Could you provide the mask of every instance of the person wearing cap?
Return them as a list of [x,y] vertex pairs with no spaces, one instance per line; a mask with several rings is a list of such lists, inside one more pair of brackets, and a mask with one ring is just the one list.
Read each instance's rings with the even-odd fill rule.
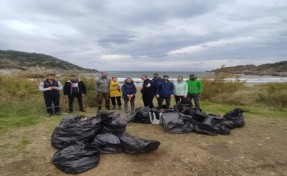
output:
[[153,102],[154,94],[153,90],[154,92],[153,82],[149,79],[148,79],[147,75],[142,75],[141,78],[143,81],[142,89],[141,90],[143,102],[145,107],[153,108],[154,107]]
[[166,75],[164,75],[163,78],[163,80],[158,83],[157,94],[156,96],[159,100],[159,108],[162,108],[162,104],[165,99],[166,104],[166,108],[169,108],[170,106],[170,101],[172,96],[173,98],[174,94],[174,85],[173,83],[169,81],[169,77]]
[[187,82],[183,81],[183,77],[182,76],[178,76],[177,80],[174,84],[174,91],[175,99],[176,103],[177,103],[184,100],[187,96],[188,92],[188,87]]
[[188,86],[188,98],[192,104],[192,100],[194,100],[195,108],[200,109],[199,97],[202,92],[202,81],[198,79],[195,75],[195,74],[191,73],[193,74],[190,74],[190,76],[189,80],[186,81]]
[[[160,78],[158,73],[154,73],[153,76],[153,77],[152,81],[154,86],[153,85],[153,89],[154,87],[153,92],[156,97],[157,87],[158,89],[158,83],[162,81],[161,76]],[[157,98],[156,98],[158,103],[159,103],[159,99]]]
[[[61,115],[60,110],[60,95],[59,91],[62,90],[63,90],[63,88],[62,84],[58,81],[55,80],[55,74],[47,74],[46,80],[42,81],[39,85],[39,90],[43,92],[45,103],[47,111],[47,117],[48,117],[52,116],[55,111],[55,115]],[[54,104],[54,111],[53,109],[52,104]]]
[[102,107],[102,100],[105,99],[105,104],[106,110],[110,110],[110,79],[108,79],[107,74],[106,72],[102,72],[100,78],[96,80],[97,97],[98,109],[98,111],[100,111]]
[[64,87],[64,95],[68,96],[69,106],[69,111],[67,112],[72,113],[73,111],[73,106],[74,98],[78,98],[77,99],[79,106],[79,111],[84,112],[85,112],[84,108],[83,107],[83,102],[82,97],[85,96],[86,92],[86,87],[83,81],[79,80],[77,76],[75,75],[71,75],[69,80],[65,82]]

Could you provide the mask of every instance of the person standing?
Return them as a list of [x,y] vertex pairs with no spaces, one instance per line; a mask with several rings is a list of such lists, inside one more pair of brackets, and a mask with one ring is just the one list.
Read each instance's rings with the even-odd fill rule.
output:
[[195,74],[191,73],[193,74],[190,74],[190,79],[186,81],[188,85],[188,97],[190,102],[192,103],[192,100],[194,100],[195,108],[200,109],[199,97],[202,92],[202,81],[200,80],[196,77],[195,78]]
[[174,84],[174,90],[175,100],[177,104],[179,101],[183,101],[187,96],[188,92],[188,87],[187,82],[183,81],[183,77],[182,76],[178,76],[177,80]]
[[154,90],[153,83],[149,78],[148,80],[147,75],[142,75],[141,78],[143,81],[142,89],[141,90],[143,102],[145,107],[153,108],[154,107],[153,102],[154,92],[153,92]]
[[71,75],[69,80],[65,82],[64,87],[64,95],[68,96],[69,104],[69,111],[67,112],[72,113],[73,111],[73,106],[74,98],[77,98],[77,100],[79,104],[79,111],[84,112],[85,112],[84,107],[83,109],[83,104],[82,97],[85,96],[86,92],[86,87],[84,83],[78,79],[76,75]]
[[112,103],[113,107],[112,105],[112,110],[116,109],[116,102],[117,100],[118,109],[121,110],[121,106],[122,104],[121,99],[120,86],[118,80],[117,82],[117,77],[112,77],[112,79],[110,83],[110,96]]
[[164,75],[162,81],[158,83],[157,94],[158,95],[156,95],[159,100],[159,108],[162,108],[162,104],[165,99],[166,104],[166,108],[169,108],[170,106],[170,102],[171,98],[174,94],[174,85],[173,83],[169,81],[169,77],[166,75]]
[[161,76],[160,78],[158,73],[154,73],[153,75],[153,79],[152,80],[154,89],[153,90],[154,96],[156,97],[158,105],[159,107],[159,100],[156,96],[158,85],[158,83],[162,81]]
[[109,96],[110,90],[109,92],[110,85],[110,81],[107,77],[107,73],[105,72],[103,72],[100,78],[96,80],[97,97],[98,109],[99,110],[103,109],[102,108],[102,100],[105,99],[105,104],[106,110],[110,110],[110,94]]
[[131,78],[127,78],[124,83],[122,87],[122,95],[124,100],[124,104],[125,112],[128,113],[128,102],[130,102],[131,106],[131,113],[133,113],[135,109],[135,95],[137,91],[136,86],[134,84],[133,80]]
[[[61,115],[60,110],[60,95],[59,91],[63,89],[63,88],[62,84],[58,81],[55,80],[55,74],[47,74],[46,80],[42,81],[39,85],[39,90],[42,91],[43,91],[44,98],[47,111],[47,117],[49,117],[53,115],[53,112],[55,112],[55,115]],[[54,111],[52,105],[52,104],[54,104]]]

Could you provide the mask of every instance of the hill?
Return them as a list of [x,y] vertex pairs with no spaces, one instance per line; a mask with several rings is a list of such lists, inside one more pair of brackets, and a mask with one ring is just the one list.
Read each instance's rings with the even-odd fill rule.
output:
[[259,75],[263,75],[282,76],[287,76],[287,61],[280,61],[282,62],[270,63],[264,64],[256,66],[254,65],[241,65],[230,67],[223,67],[219,69],[212,70],[212,72],[221,72],[233,74],[240,74]]
[[33,67],[39,67],[51,70],[60,71],[64,71],[71,70],[87,72],[97,72],[97,70],[93,69],[88,69],[78,66],[66,61],[61,60],[55,57],[44,54],[34,53],[10,50],[0,50],[0,69],[11,69],[22,70],[26,70]]

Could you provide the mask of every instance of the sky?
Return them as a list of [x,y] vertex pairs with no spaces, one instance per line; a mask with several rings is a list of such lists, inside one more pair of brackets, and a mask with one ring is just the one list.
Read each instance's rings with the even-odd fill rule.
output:
[[206,71],[226,66],[272,63],[280,61],[287,60],[287,0],[281,0],[191,0],[70,0],[11,0],[1,2],[0,11],[0,50],[15,50],[47,54],[83,67],[95,69],[102,71]]

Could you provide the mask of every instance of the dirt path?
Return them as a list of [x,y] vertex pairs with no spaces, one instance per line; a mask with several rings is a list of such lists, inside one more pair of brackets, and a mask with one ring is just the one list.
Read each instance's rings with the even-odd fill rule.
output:
[[[283,118],[267,118],[263,117],[247,116],[246,121],[246,126],[240,129],[236,129],[232,130],[230,135],[226,136],[213,136],[201,135],[193,133],[185,134],[173,134],[165,132],[161,126],[137,124],[129,124],[127,128],[128,133],[136,137],[159,140],[161,144],[158,150],[150,153],[133,155],[131,154],[111,154],[101,155],[100,163],[97,167],[79,175],[87,176],[104,175],[150,176],[150,175],[165,176],[173,175],[179,176],[192,175],[196,176],[213,175],[232,175],[236,176],[255,175],[265,176],[276,175],[287,175],[287,134],[287,120]],[[44,176],[65,175],[51,164],[51,158],[56,151],[50,145],[50,136],[54,128],[59,123],[55,120],[51,119],[46,119],[41,123],[32,127],[18,129],[11,131],[0,137],[0,175],[5,176]]]

